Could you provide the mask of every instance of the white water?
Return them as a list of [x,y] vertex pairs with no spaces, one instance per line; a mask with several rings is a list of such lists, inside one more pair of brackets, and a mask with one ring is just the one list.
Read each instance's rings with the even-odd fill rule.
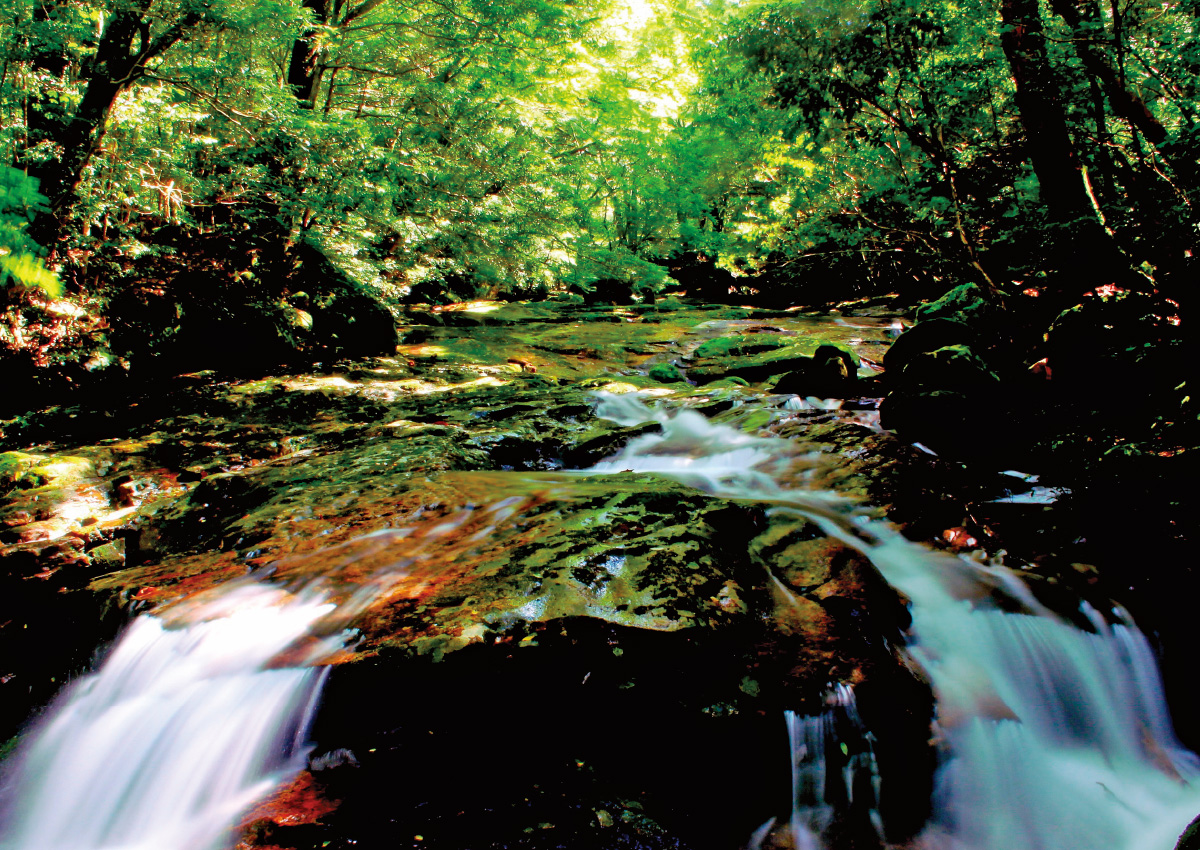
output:
[[[218,595],[174,612],[170,622],[150,614],[137,618],[126,630],[98,671],[71,686],[22,754],[8,781],[11,795],[1,847],[8,850],[200,850],[228,846],[230,828],[250,806],[304,766],[306,736],[324,673],[311,664],[342,646],[341,636],[309,643],[298,654],[293,644],[334,607],[314,591],[296,595],[263,584],[248,583],[224,587]],[[291,650],[287,665],[277,666],[280,655]]]
[[299,567],[302,575],[333,575],[354,564],[365,573],[334,602],[318,577],[297,590],[248,579],[223,585],[154,614],[139,616],[126,628],[99,669],[63,692],[5,772],[0,790],[0,850],[215,850],[231,845],[233,827],[252,806],[303,769],[309,749],[306,740],[327,668],[317,666],[345,647],[352,634],[343,629],[426,558],[430,545],[452,539],[460,552],[485,538],[517,509],[510,498],[476,510],[467,509],[408,528],[379,530],[315,552],[279,559],[276,568]]
[[[1200,765],[1173,738],[1152,653],[1140,633],[1127,621],[1111,625],[1091,611],[1096,633],[1081,632],[1045,610],[1010,572],[935,553],[906,541],[884,524],[863,519],[835,495],[785,486],[806,463],[786,440],[751,437],[686,410],[673,415],[646,407],[633,397],[602,397],[596,413],[623,422],[659,421],[664,432],[640,437],[594,472],[655,471],[720,496],[756,501],[803,515],[869,556],[886,579],[912,602],[913,623],[909,651],[929,675],[937,693],[939,730],[946,754],[939,778],[937,817],[923,846],[936,850],[1167,850],[1200,806]],[[464,546],[483,538],[516,508],[503,501],[480,511],[464,511],[419,534],[389,529],[358,539],[332,555],[334,564],[373,557],[379,565],[371,579],[338,608],[317,588],[296,592],[253,581],[227,585],[204,598],[131,623],[100,669],[69,688],[9,771],[0,850],[212,850],[229,845],[230,829],[248,808],[304,765],[307,732],[324,674],[313,665],[342,648],[344,633],[321,638],[388,590],[430,541],[466,531]],[[788,829],[794,847],[818,850],[830,816],[825,761],[811,757],[833,732],[826,715],[792,719],[794,807]],[[1004,613],[990,604],[998,597],[1023,613]]]
[[[837,685],[826,694],[826,711],[816,715],[800,715],[792,711],[785,712],[788,733],[791,770],[792,807],[788,828],[793,847],[799,850],[818,850],[821,846],[820,836],[832,823],[839,807],[846,813],[855,806],[865,810],[878,836],[883,839],[882,823],[878,813],[879,777],[870,734],[864,727],[858,714],[853,690],[847,685]],[[833,769],[831,754],[841,762],[839,771]],[[865,795],[869,799],[856,801],[856,795]]]
[[[633,396],[602,396],[596,414],[626,424],[657,420],[663,433],[641,436],[597,470],[657,472],[724,497],[765,502],[816,521],[826,532],[867,555],[887,581],[910,600],[913,619],[908,650],[932,681],[937,699],[937,732],[942,738],[943,763],[939,771],[935,821],[922,841],[925,848],[963,850],[1168,850],[1200,807],[1200,761],[1180,746],[1172,731],[1154,656],[1141,633],[1117,612],[1112,625],[1093,611],[1085,610],[1096,632],[1081,631],[1042,607],[1014,574],[1002,567],[985,566],[911,543],[883,523],[858,516],[831,494],[788,488],[780,484],[785,468],[798,460],[790,444],[781,439],[748,436],[687,410],[674,415],[646,407]],[[792,840],[797,847],[819,847],[820,806],[813,804],[793,815]]]

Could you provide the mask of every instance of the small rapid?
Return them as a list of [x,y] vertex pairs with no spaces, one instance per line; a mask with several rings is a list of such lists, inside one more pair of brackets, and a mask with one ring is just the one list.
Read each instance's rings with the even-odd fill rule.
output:
[[130,624],[97,671],[75,682],[59,699],[6,778],[9,794],[1,846],[6,850],[208,850],[229,845],[229,829],[246,809],[305,766],[307,735],[325,670],[312,665],[343,646],[340,634],[296,647],[334,606],[313,589],[296,595],[262,583],[245,582],[159,615],[141,615]]
[[[932,684],[937,702],[935,730],[941,749],[934,818],[916,846],[924,850],[1168,850],[1200,805],[1200,762],[1174,738],[1152,650],[1126,614],[1081,608],[1084,630],[1044,607],[1011,570],[925,549],[835,494],[806,486],[806,470],[817,468],[790,440],[749,435],[690,410],[651,409],[635,396],[600,395],[595,414],[625,425],[658,422],[662,431],[636,437],[617,455],[577,474],[597,476],[628,471],[659,474],[707,493],[801,516],[869,558],[886,581],[910,602],[912,621],[905,652]],[[340,590],[322,578],[288,585],[281,580],[240,580],[133,620],[96,671],[67,688],[4,771],[0,850],[217,850],[232,844],[232,831],[248,809],[306,766],[309,732],[330,660],[353,642],[353,620],[405,580],[459,559],[519,513],[525,500],[510,498],[362,536],[308,555],[287,556],[276,563],[284,574],[293,560],[311,558],[327,579],[351,567],[360,577]],[[792,811],[786,825],[770,822],[748,839],[751,848],[780,833],[798,850],[840,847],[830,832],[840,812],[855,806],[878,837],[887,834],[878,814],[879,772],[850,688],[836,685],[819,716],[787,716],[792,760]]]
[[[829,535],[866,554],[887,582],[910,601],[912,620],[907,651],[932,683],[937,701],[935,733],[942,744],[933,822],[920,841],[930,850],[1168,850],[1200,807],[1200,760],[1181,746],[1173,732],[1154,655],[1144,636],[1119,608],[1106,617],[1082,603],[1081,613],[1093,626],[1083,631],[1043,606],[1011,570],[929,550],[907,540],[885,523],[866,517],[833,494],[785,485],[790,469],[805,466],[792,444],[782,439],[747,435],[686,410],[673,414],[647,407],[633,395],[600,398],[596,414],[626,425],[657,420],[663,431],[639,437],[597,470],[655,472],[723,497],[757,502],[810,519]],[[791,828],[798,847],[824,847],[818,834],[825,806],[819,799],[795,810],[809,813]],[[809,718],[810,736],[821,736],[829,721]],[[797,720],[789,719],[795,737]]]

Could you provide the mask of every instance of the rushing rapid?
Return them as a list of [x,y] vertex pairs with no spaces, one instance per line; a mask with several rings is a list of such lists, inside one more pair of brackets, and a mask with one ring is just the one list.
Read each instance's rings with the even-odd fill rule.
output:
[[7,806],[7,823],[0,846],[8,850],[205,850],[229,845],[229,829],[247,808],[303,767],[307,753],[306,738],[324,673],[312,663],[341,647],[340,636],[306,644],[302,654],[282,659],[333,606],[314,591],[295,595],[267,585],[249,582],[223,588],[216,595],[165,616],[142,615],[132,622],[98,670],[69,687],[21,755],[6,784],[16,791]]
[[[749,436],[685,410],[673,415],[647,407],[631,396],[606,396],[599,401],[597,414],[625,424],[657,420],[663,432],[639,437],[599,469],[655,472],[724,497],[763,502],[813,520],[828,534],[863,552],[890,584],[910,601],[913,620],[907,650],[931,680],[937,700],[937,724],[943,756],[937,782],[934,820],[923,839],[926,848],[965,850],[1168,850],[1200,807],[1200,761],[1179,743],[1172,729],[1155,658],[1144,637],[1120,609],[1105,617],[1085,605],[1081,612],[1093,626],[1085,632],[1043,607],[1012,571],[929,550],[910,542],[886,524],[857,514],[831,493],[789,488],[780,482],[785,469],[796,462],[795,449],[784,439]],[[796,846],[819,847],[820,805],[811,802],[792,832]],[[820,719],[806,721],[824,728]]]
[[[672,413],[648,407],[634,396],[601,396],[596,415],[629,425],[656,420],[663,430],[632,440],[621,453],[586,472],[592,476],[630,470],[664,475],[709,493],[803,516],[871,559],[882,576],[910,601],[913,616],[906,651],[934,685],[941,756],[933,822],[919,842],[929,850],[1167,850],[1200,805],[1200,763],[1174,737],[1152,651],[1127,616],[1081,609],[1092,628],[1083,631],[1042,606],[1012,571],[929,550],[906,540],[885,523],[867,518],[835,494],[803,487],[805,460],[786,439],[747,435],[687,410]],[[243,580],[133,621],[96,672],[68,687],[7,770],[0,850],[216,850],[231,844],[231,830],[253,804],[305,766],[307,737],[324,677],[322,662],[346,646],[351,621],[426,557],[425,545],[439,539],[460,554],[511,519],[518,507],[506,500],[439,519],[427,529],[385,529],[319,553],[333,566],[371,562],[370,579],[348,594],[331,594],[318,583],[289,589],[266,582]],[[886,834],[875,805],[879,790],[869,731],[861,727],[850,689],[836,686],[823,715],[787,717],[792,751],[792,814],[781,830],[798,850],[825,848],[835,798],[861,806],[877,833]],[[835,748],[849,757],[835,776],[824,756]],[[748,841],[759,848],[775,825],[769,822]],[[846,728],[859,739],[849,748],[835,739]]]

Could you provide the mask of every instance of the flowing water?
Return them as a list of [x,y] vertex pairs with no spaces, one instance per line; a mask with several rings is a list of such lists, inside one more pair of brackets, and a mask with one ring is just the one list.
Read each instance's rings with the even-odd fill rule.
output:
[[[873,748],[873,737],[864,726],[858,714],[853,688],[839,683],[825,695],[826,710],[816,715],[801,715],[792,711],[785,712],[790,756],[792,809],[789,819],[782,829],[794,850],[819,850],[823,845],[821,836],[829,830],[840,810],[848,813],[855,810],[864,815],[879,841],[884,840],[884,828],[877,809],[880,790],[880,778]],[[773,817],[756,831],[750,841],[748,850],[759,850],[777,825]]]
[[171,619],[147,615],[137,618],[125,631],[99,670],[70,687],[20,758],[14,781],[20,791],[8,803],[8,826],[1,847],[25,850],[215,848],[228,845],[229,829],[248,807],[304,766],[307,733],[324,675],[312,663],[341,645],[336,637],[310,645],[303,654],[279,664],[280,657],[334,607],[316,593],[293,595],[263,584],[245,582],[174,613]]
[[[632,396],[603,396],[595,413],[626,425],[657,420],[663,431],[635,438],[620,454],[585,473],[654,472],[714,494],[800,515],[869,557],[886,580],[910,601],[913,619],[907,652],[934,685],[942,753],[934,821],[920,842],[932,850],[1167,850],[1200,805],[1200,762],[1180,746],[1172,733],[1152,653],[1140,633],[1118,610],[1108,617],[1084,608],[1093,629],[1084,632],[1043,607],[1011,572],[925,549],[904,539],[885,524],[865,518],[834,494],[803,488],[804,459],[788,441],[713,424],[696,412],[652,410]],[[132,623],[96,673],[69,687],[22,752],[10,774],[2,850],[207,850],[229,844],[229,830],[249,807],[304,765],[307,732],[324,676],[320,664],[350,639],[344,627],[422,557],[421,535],[399,528],[363,538],[332,559],[341,563],[382,547],[402,550],[368,582],[347,598],[314,585],[296,590],[248,580]],[[793,813],[781,832],[796,850],[822,848],[836,810],[858,805],[882,833],[874,805],[879,792],[868,730],[862,728],[849,688],[833,688],[825,714],[788,717],[793,769]],[[473,541],[510,517],[513,506],[499,503],[425,530],[425,539],[465,529]],[[769,822],[748,843],[760,847],[774,826]],[[841,752],[836,771],[828,759]]]
[[[891,585],[909,599],[913,618],[908,652],[931,680],[937,697],[937,723],[945,757],[938,778],[935,822],[924,839],[926,847],[982,850],[1168,850],[1200,806],[1200,761],[1178,743],[1171,727],[1154,657],[1143,635],[1117,610],[1107,619],[1084,607],[1094,631],[1081,631],[1041,605],[1014,574],[1000,566],[986,566],[913,544],[884,524],[857,515],[830,494],[787,488],[779,480],[793,452],[784,441],[743,435],[718,426],[689,410],[671,417],[625,396],[602,399],[597,414],[625,423],[653,419],[663,423],[663,432],[637,438],[621,455],[597,468],[658,472],[722,496],[764,502],[811,519],[832,536],[865,553]],[[793,830],[795,845],[821,847],[810,818]],[[797,811],[820,812],[820,806],[797,804]]]

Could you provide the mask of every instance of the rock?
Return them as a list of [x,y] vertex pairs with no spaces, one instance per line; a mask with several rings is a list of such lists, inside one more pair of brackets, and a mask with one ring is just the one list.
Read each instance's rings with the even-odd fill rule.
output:
[[706,358],[726,356],[746,356],[787,347],[789,341],[777,335],[767,334],[743,334],[745,335],[724,336],[704,342],[695,349],[694,356],[698,358]]
[[889,381],[900,375],[907,364],[917,355],[947,346],[963,344],[968,345],[976,344],[978,336],[972,328],[962,322],[946,318],[932,318],[916,325],[901,334],[886,351],[882,361],[886,377]]
[[650,378],[663,383],[668,383],[681,382],[685,380],[683,373],[674,364],[668,363],[659,363],[650,368],[648,375]]
[[900,375],[898,383],[903,389],[945,390],[968,392],[991,388],[999,382],[998,376],[988,368],[987,364],[967,345],[960,344],[946,346],[915,355],[906,365]]
[[880,423],[883,428],[895,431],[906,440],[920,443],[949,458],[985,460],[998,463],[1016,463],[1011,454],[1020,452],[1004,434],[1010,422],[1003,408],[991,393],[969,392],[941,389],[892,391],[880,405]]
[[380,301],[343,271],[311,242],[301,241],[293,252],[293,270],[288,283],[291,290],[308,293],[308,300],[311,304],[311,333],[323,356],[354,357],[393,353],[399,341],[394,317]]
[[782,376],[773,388],[774,393],[827,398],[846,397],[855,393],[857,388],[856,364],[851,353],[834,346],[822,345],[817,350],[807,367],[789,372]]
[[1200,815],[1192,821],[1181,835],[1176,846],[1175,850],[1200,850]]
[[[210,369],[233,374],[259,374],[294,363],[339,357],[393,353],[398,340],[393,316],[367,288],[355,281],[314,245],[303,240],[289,253],[278,244],[251,236],[223,237],[216,234],[197,239],[192,251],[207,259],[184,264],[165,287],[122,290],[110,300],[106,315],[112,327],[112,347],[129,358],[134,375],[152,378]],[[214,272],[212,255],[220,257]],[[183,264],[192,253],[176,258]]]
[[1102,393],[1110,397],[1129,394],[1126,404],[1151,393],[1169,390],[1188,378],[1180,331],[1169,319],[1177,309],[1147,294],[1124,293],[1112,296],[1089,298],[1055,318],[1046,332],[1044,351],[1052,380],[1060,390],[1092,394]]
[[976,325],[988,325],[995,319],[999,311],[979,286],[973,283],[967,283],[955,287],[935,301],[924,304],[917,308],[915,313],[917,324],[939,318],[945,318]]
[[[852,549],[829,541],[812,524],[701,493],[651,474],[592,476],[557,471],[591,465],[657,424],[621,426],[594,418],[589,393],[603,388],[678,399],[709,412],[749,400],[769,422],[780,405],[737,373],[766,377],[820,363],[833,381],[849,381],[854,357],[823,340],[843,340],[827,325],[802,341],[784,314],[765,327],[741,312],[655,307],[661,325],[636,321],[650,312],[551,304],[544,315],[473,305],[415,314],[402,355],[344,363],[321,373],[236,382],[196,376],[109,418],[102,411],[19,422],[11,445],[40,445],[31,467],[14,457],[5,506],[34,515],[16,482],[53,453],[39,444],[75,421],[70,453],[106,470],[95,490],[121,520],[89,504],[90,526],[71,530],[78,547],[52,555],[46,542],[0,547],[13,578],[0,590],[45,594],[39,642],[84,643],[90,659],[92,631],[61,628],[83,620],[60,587],[90,583],[88,601],[109,600],[119,617],[251,575],[290,587],[319,577],[337,598],[366,600],[329,619],[329,629],[355,628],[362,640],[334,659],[313,736],[318,753],[352,754],[358,767],[316,759],[289,803],[251,816],[247,844],[306,847],[395,844],[397,825],[446,846],[592,847],[603,830],[604,845],[655,848],[738,846],[773,812],[761,802],[787,794],[783,709],[818,711],[827,682],[895,677],[910,683],[899,707],[914,743],[892,765],[919,763],[928,734],[928,692],[885,649],[896,640],[897,600],[871,587],[871,572]],[[20,721],[52,690],[44,683],[25,696],[31,676],[60,675],[62,657],[5,628],[0,656],[18,658],[14,709],[0,701],[0,720]],[[721,393],[656,384],[644,374],[651,363],[667,364],[715,332],[745,338],[703,364],[720,371]],[[462,765],[478,763],[481,739],[511,753],[501,782],[480,782],[463,795]],[[318,290],[307,282],[286,303],[314,318],[287,327],[311,335],[320,321]],[[418,768],[419,790],[396,803],[394,776]],[[884,782],[925,787],[883,764]],[[405,700],[378,697],[395,680],[407,683]],[[720,809],[731,813],[715,828],[705,814]],[[858,442],[829,450],[858,458]],[[480,694],[505,693],[481,710]]]

